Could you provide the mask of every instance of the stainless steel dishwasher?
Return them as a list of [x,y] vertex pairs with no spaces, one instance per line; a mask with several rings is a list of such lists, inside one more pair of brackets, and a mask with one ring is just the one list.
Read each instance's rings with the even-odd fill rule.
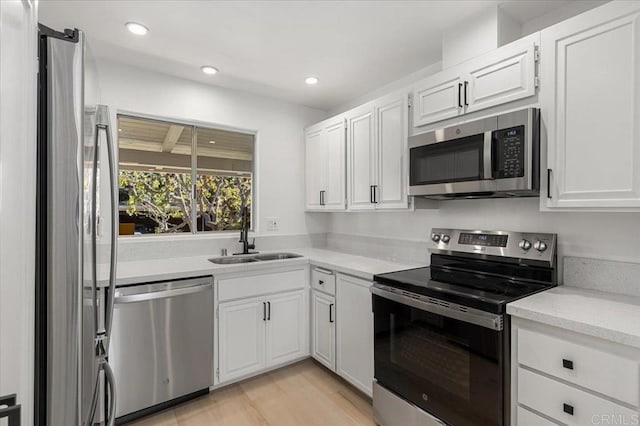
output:
[[144,284],[116,288],[112,337],[109,354],[109,360],[118,383],[117,410],[118,423],[125,422],[205,392],[213,382],[213,290],[212,277],[197,278]]

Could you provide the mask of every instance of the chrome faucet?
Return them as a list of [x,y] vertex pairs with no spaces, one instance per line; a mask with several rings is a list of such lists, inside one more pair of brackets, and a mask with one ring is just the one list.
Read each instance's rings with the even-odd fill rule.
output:
[[242,225],[239,242],[243,244],[243,249],[242,253],[234,253],[237,254],[246,254],[253,253],[249,251],[255,248],[255,237],[251,243],[249,243],[248,233],[249,231],[249,209],[246,205],[242,210]]

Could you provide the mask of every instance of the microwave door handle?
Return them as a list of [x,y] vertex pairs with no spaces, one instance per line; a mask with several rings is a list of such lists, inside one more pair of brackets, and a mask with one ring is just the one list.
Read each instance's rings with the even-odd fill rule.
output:
[[483,178],[486,180],[493,180],[492,161],[492,134],[491,130],[484,133],[483,154]]

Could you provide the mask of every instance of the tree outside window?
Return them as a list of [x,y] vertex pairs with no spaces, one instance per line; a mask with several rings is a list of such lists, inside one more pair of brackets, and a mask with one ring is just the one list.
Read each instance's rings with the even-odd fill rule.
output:
[[193,126],[121,115],[118,119],[119,142],[120,228],[120,235],[145,234],[165,234],[191,232],[212,232],[241,229],[241,209],[252,204],[254,135],[218,129]]

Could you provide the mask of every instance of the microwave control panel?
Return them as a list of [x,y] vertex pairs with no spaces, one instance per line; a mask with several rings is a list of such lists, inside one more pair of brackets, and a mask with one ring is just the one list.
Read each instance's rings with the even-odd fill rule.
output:
[[493,174],[495,179],[524,177],[525,151],[525,126],[518,126],[510,128],[498,130],[493,132],[493,147],[494,167]]

